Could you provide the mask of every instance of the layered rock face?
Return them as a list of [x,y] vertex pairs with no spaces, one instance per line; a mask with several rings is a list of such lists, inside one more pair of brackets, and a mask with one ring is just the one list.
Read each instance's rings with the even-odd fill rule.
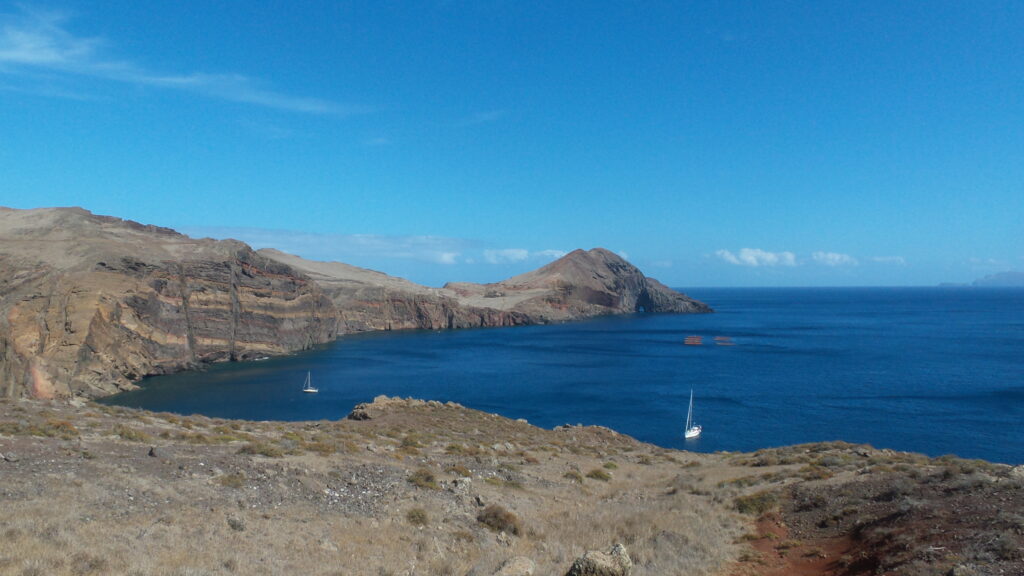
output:
[[81,209],[47,209],[24,211],[1,209],[0,214],[0,380],[7,396],[25,393],[39,397],[65,396],[78,393],[99,396],[117,392],[142,376],[183,370],[203,362],[284,353],[332,340],[336,334],[334,306],[312,280],[274,260],[261,257],[245,245],[235,241],[194,240],[173,231],[91,214]]
[[314,262],[270,249],[255,251],[237,240],[192,239],[171,230],[93,214],[78,208],[15,210],[0,208],[0,395],[51,397],[75,395],[102,396],[129,388],[143,376],[189,369],[203,363],[287,353],[330,341],[340,334],[369,330],[446,329],[547,323],[606,314],[641,312],[710,312],[709,307],[665,287],[608,250],[576,251],[536,271],[493,284],[452,283],[439,290],[343,263]]

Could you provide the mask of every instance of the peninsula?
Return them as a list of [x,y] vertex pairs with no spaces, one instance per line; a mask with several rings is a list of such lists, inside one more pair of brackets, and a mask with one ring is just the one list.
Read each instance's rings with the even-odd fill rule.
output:
[[347,333],[375,330],[438,329],[544,324],[610,314],[711,312],[708,306],[671,290],[607,249],[577,250],[537,270],[493,284],[451,283],[435,289],[377,272],[341,263],[310,261],[272,249],[254,250],[240,241],[189,238],[170,229],[90,213],[80,208],[46,208],[30,210],[0,209],[0,395],[45,398],[80,396],[97,398],[130,388],[144,376],[187,370],[209,362],[243,360],[307,349]]

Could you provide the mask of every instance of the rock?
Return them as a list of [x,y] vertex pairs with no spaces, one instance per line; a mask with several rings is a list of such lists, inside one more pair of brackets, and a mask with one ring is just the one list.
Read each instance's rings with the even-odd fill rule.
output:
[[497,572],[494,573],[494,576],[532,576],[536,569],[535,563],[530,558],[519,556],[504,562]]
[[961,564],[951,568],[946,574],[946,576],[979,576],[980,572],[971,566]]
[[455,478],[449,484],[449,491],[455,494],[463,495],[468,494],[472,487],[472,480],[469,478]]
[[512,546],[512,539],[506,532],[502,531],[496,535],[496,541],[500,544],[504,546]]
[[19,457],[13,453],[9,452],[2,455],[2,460],[13,463],[19,461]]
[[607,553],[598,551],[589,551],[575,560],[566,576],[630,576],[633,564],[623,544],[615,544]]
[[1020,479],[1024,479],[1024,465],[1019,465],[1012,468],[1010,472],[1011,477],[1012,476]]
[[229,516],[227,519],[227,523],[231,529],[237,531],[242,532],[246,530],[246,526],[244,520],[240,518],[233,516]]

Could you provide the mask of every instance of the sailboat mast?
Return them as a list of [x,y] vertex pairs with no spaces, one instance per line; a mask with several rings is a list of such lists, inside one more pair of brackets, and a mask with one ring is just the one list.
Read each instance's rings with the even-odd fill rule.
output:
[[691,392],[687,418],[686,429],[689,430],[691,426],[692,422],[693,397],[693,391],[691,387]]

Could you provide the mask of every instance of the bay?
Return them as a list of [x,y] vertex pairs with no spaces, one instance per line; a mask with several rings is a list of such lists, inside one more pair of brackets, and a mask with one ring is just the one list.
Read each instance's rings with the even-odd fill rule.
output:
[[[140,389],[106,399],[109,403],[177,413],[263,420],[341,419],[356,404],[382,394],[451,401],[546,427],[577,423],[602,425],[661,446],[700,451],[741,451],[806,442],[840,440],[933,455],[949,454],[1015,464],[1024,462],[1024,290],[943,288],[697,288],[683,291],[715,307],[717,313],[705,315],[630,315],[557,325],[451,331],[382,332],[347,336],[319,349],[263,361],[215,365],[204,371],[147,378]],[[695,420],[705,428],[699,440],[684,440],[682,434],[691,387],[695,397]],[[320,393],[304,395],[300,390],[308,370]],[[685,336],[703,336],[701,346],[683,345]],[[729,337],[732,346],[717,345],[715,337]]]

